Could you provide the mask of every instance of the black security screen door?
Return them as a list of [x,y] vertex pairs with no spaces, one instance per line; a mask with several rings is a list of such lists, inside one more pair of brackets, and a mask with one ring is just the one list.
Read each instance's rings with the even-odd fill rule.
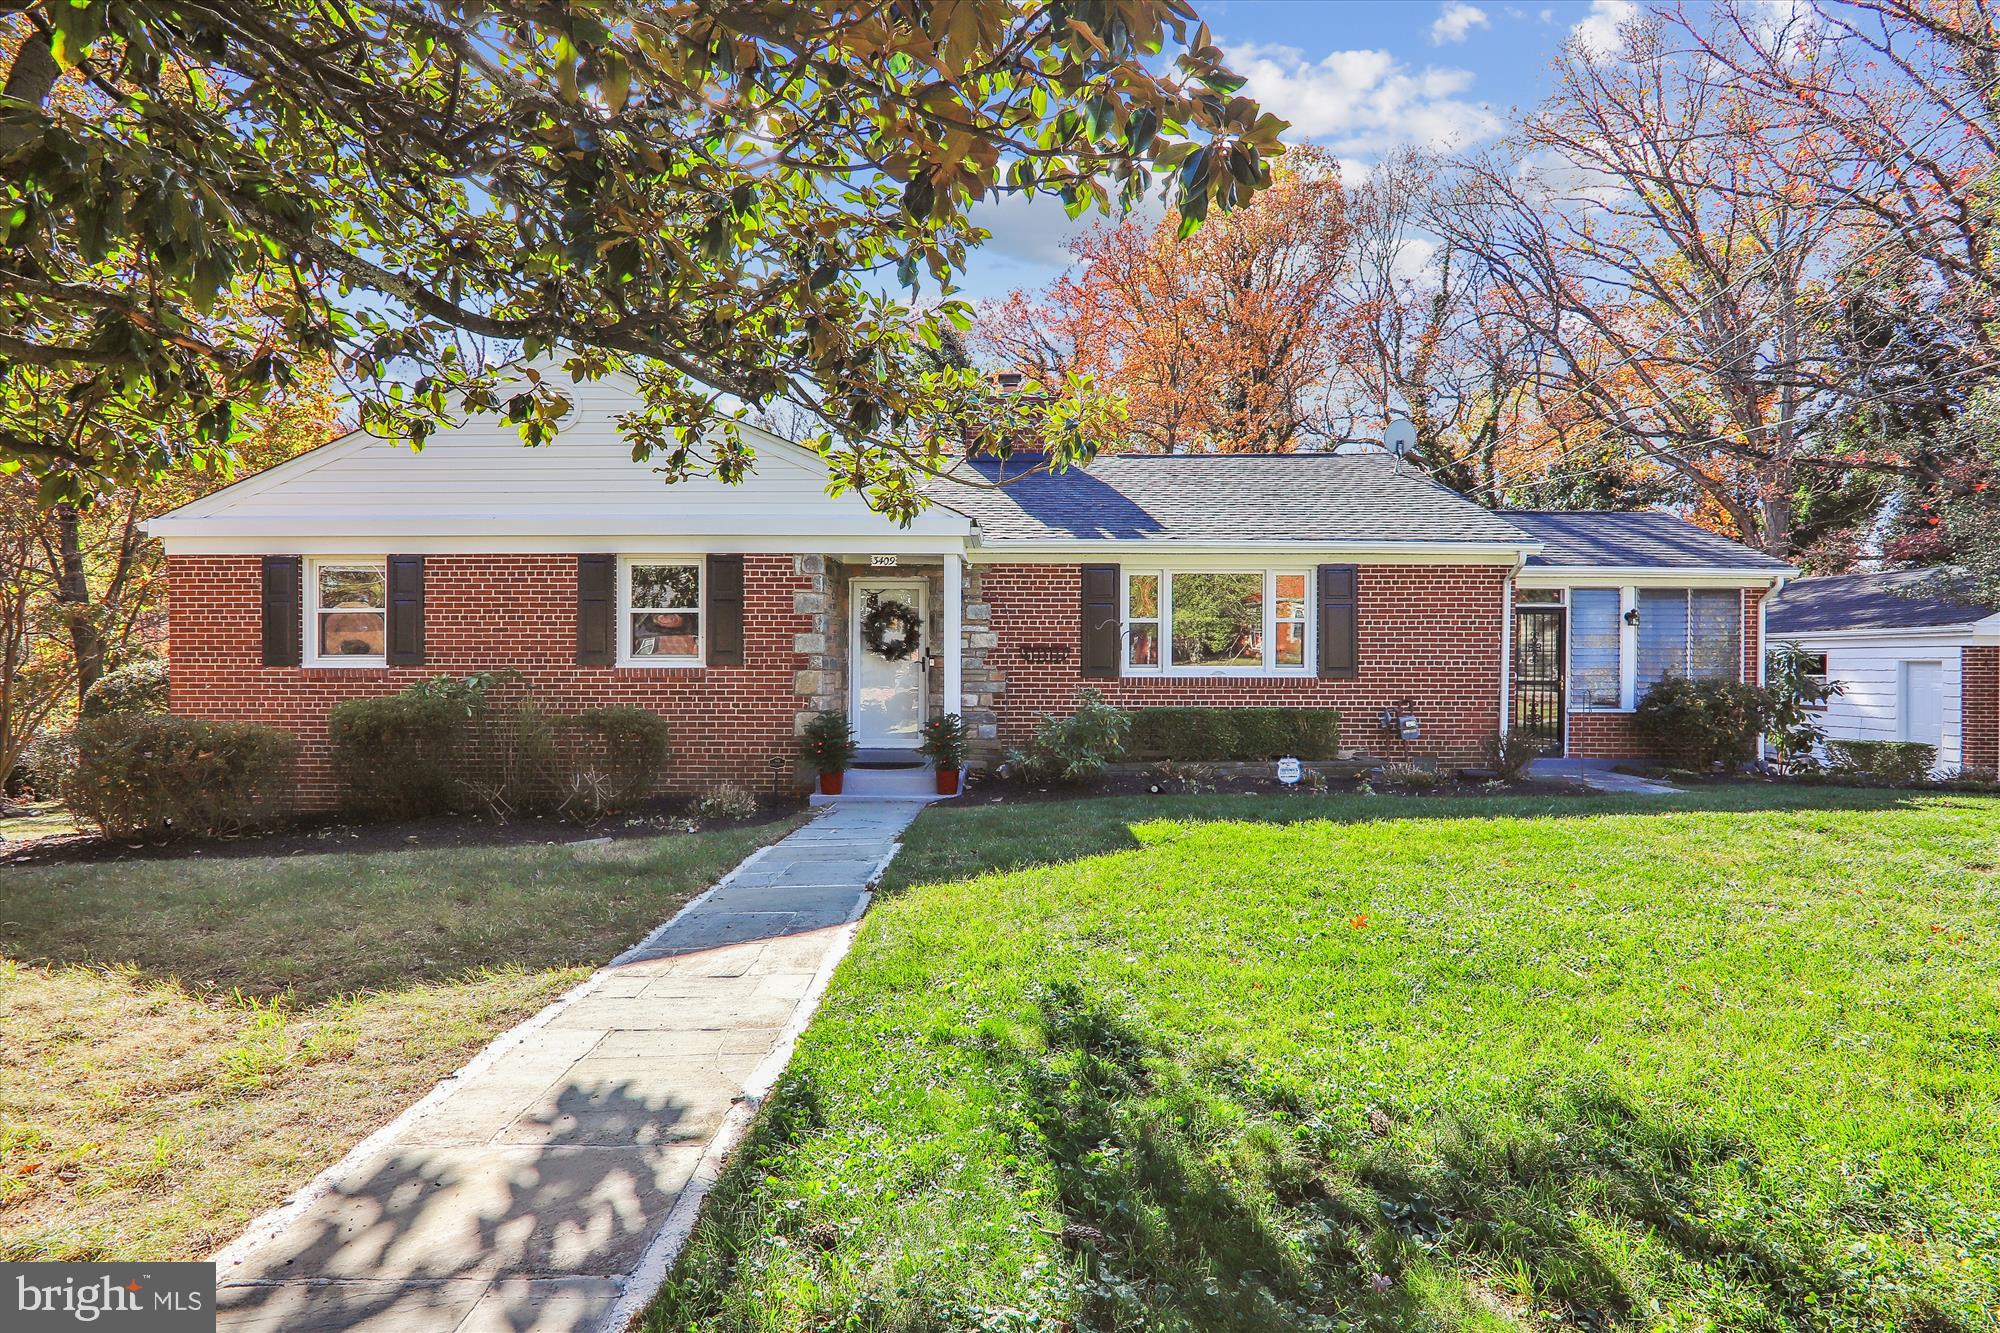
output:
[[1539,740],[1544,754],[1559,754],[1562,748],[1564,695],[1564,610],[1559,606],[1517,609],[1513,652],[1511,725],[1514,730]]

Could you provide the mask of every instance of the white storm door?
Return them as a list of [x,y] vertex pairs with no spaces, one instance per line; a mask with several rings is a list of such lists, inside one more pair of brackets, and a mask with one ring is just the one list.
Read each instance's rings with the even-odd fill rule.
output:
[[[850,585],[849,663],[852,722],[858,744],[863,747],[913,749],[919,745],[926,712],[925,655],[929,648],[926,585],[922,580],[856,579]],[[923,629],[917,650],[898,660],[890,660],[865,644],[861,624],[874,604],[898,602],[913,608]]]
[[1903,740],[1936,746],[1941,744],[1943,729],[1943,665],[1937,661],[1907,661],[1903,664],[1901,711]]

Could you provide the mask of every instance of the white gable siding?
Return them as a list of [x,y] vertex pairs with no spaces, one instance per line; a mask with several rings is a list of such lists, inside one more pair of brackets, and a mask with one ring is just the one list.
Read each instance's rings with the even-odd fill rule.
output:
[[1843,692],[1829,701],[1824,721],[1830,739],[1897,741],[1904,738],[1901,693],[1904,662],[1918,661],[1941,662],[1943,683],[1943,728],[1937,763],[1940,772],[1955,771],[1962,763],[1961,647],[1917,643],[1850,645],[1816,644],[1809,637],[1802,640],[1810,650],[1827,652],[1829,678],[1839,684]]
[[353,435],[176,511],[148,527],[169,542],[237,538],[275,538],[301,542],[320,536],[361,543],[373,538],[504,536],[514,542],[581,535],[675,538],[843,535],[886,540],[965,533],[970,525],[951,511],[933,508],[906,530],[870,510],[860,496],[826,494],[827,470],[815,455],[758,431],[745,431],[757,454],[751,477],[734,487],[703,475],[670,484],[651,461],[634,461],[616,419],[637,402],[627,381],[616,377],[570,388],[572,407],[553,443],[529,449],[506,420],[486,415],[435,435],[419,452],[399,442]]

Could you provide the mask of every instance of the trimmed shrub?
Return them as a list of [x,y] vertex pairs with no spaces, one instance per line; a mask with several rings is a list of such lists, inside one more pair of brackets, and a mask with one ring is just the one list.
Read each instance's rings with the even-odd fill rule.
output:
[[656,712],[633,706],[603,706],[560,717],[554,726],[552,779],[560,813],[592,821],[630,806],[651,794],[671,757],[669,723]]
[[1825,745],[1835,770],[1845,774],[1862,774],[1893,785],[1908,785],[1929,781],[1936,761],[1937,747],[1923,743],[1855,740],[1830,740]]
[[114,838],[228,834],[273,821],[289,811],[296,746],[290,735],[259,724],[212,721],[154,713],[120,712],[82,720],[74,731],[75,763],[63,785],[63,795],[72,812]]
[[1105,701],[1099,691],[1087,688],[1079,693],[1076,711],[1067,717],[1043,715],[1026,750],[1010,750],[1007,762],[1023,780],[1031,783],[1052,782],[1085,782],[1099,775],[1110,762],[1122,757],[1131,724],[1130,715]]
[[80,706],[80,717],[91,718],[116,713],[166,713],[169,706],[168,666],[165,661],[154,659],[132,663],[101,676],[85,695]]
[[41,800],[59,796],[75,764],[75,748],[73,732],[69,730],[45,730],[33,739],[22,752],[16,767],[16,774]]
[[1128,750],[1136,759],[1196,762],[1273,760],[1288,756],[1308,760],[1335,759],[1339,754],[1339,711],[1328,708],[1271,708],[1162,707],[1133,710]]
[[343,701],[329,710],[328,721],[331,765],[342,805],[355,813],[373,817],[402,818],[442,813],[462,807],[469,795],[459,767],[474,720],[484,707],[439,692],[410,690],[394,695]]
[[1731,680],[1694,680],[1670,675],[1648,689],[1634,716],[1639,734],[1657,757],[1672,765],[1703,771],[1716,764],[1735,767],[1754,759],[1756,736],[1765,728],[1774,705],[1768,690]]

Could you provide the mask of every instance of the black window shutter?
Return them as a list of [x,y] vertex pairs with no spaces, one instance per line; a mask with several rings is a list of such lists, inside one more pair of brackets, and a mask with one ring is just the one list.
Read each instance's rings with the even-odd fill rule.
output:
[[577,557],[578,588],[577,601],[577,665],[610,666],[616,663],[616,557],[608,554],[582,554]]
[[706,611],[707,661],[710,666],[744,666],[744,557],[740,554],[712,554],[706,557]]
[[302,659],[302,558],[297,556],[267,556],[262,559],[261,593],[262,607],[262,661],[264,666],[300,666]]
[[387,558],[388,610],[388,638],[386,662],[393,666],[423,665],[425,661],[425,558],[420,555],[392,555]]
[[1318,674],[1321,678],[1350,679],[1358,674],[1357,581],[1358,568],[1353,565],[1319,565],[1318,570]]
[[1080,566],[1081,622],[1080,658],[1082,675],[1094,678],[1111,678],[1121,675],[1122,647],[1118,589],[1120,567],[1114,563]]

